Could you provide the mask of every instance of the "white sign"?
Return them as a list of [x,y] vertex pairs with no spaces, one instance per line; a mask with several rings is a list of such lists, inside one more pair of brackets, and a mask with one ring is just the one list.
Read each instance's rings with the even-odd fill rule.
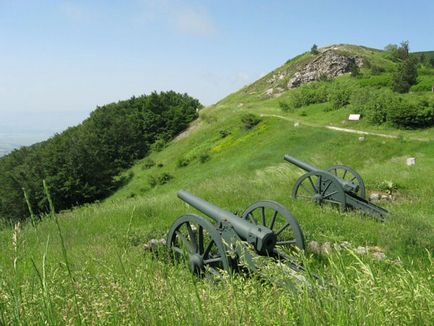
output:
[[351,121],[356,121],[360,120],[361,116],[360,114],[350,114],[348,120]]

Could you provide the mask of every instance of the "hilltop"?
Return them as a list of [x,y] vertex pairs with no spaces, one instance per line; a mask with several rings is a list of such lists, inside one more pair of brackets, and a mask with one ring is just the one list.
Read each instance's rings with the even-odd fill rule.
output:
[[[434,130],[432,126],[416,127],[413,122],[423,123],[431,111],[434,96],[426,86],[433,82],[434,67],[419,63],[419,81],[408,94],[396,94],[390,89],[393,72],[400,63],[383,51],[350,45],[339,45],[320,49],[317,55],[307,52],[289,60],[271,73],[199,112],[199,118],[190,123],[189,128],[169,142],[155,148],[120,175],[126,180],[121,188],[104,200],[45,217],[34,227],[29,223],[0,231],[0,243],[4,254],[0,258],[0,323],[21,323],[182,324],[346,324],[431,324],[434,307],[434,290],[432,285],[434,217],[434,185]],[[229,211],[239,213],[256,200],[271,199],[282,203],[298,220],[308,243],[315,242],[331,250],[319,252],[308,246],[305,267],[324,278],[323,286],[302,290],[296,295],[289,289],[270,284],[253,276],[237,275],[215,283],[195,279],[183,264],[174,264],[161,253],[156,256],[142,251],[144,244],[151,239],[163,238],[176,218],[187,213],[199,213],[175,197],[179,189],[185,189]],[[352,165],[363,177],[369,192],[389,194],[391,199],[380,202],[391,214],[384,224],[352,211],[342,213],[331,207],[321,207],[290,198],[291,189],[303,171],[283,161],[285,152],[321,168],[337,164]],[[378,258],[349,249],[340,250],[342,243],[351,243],[351,248],[373,248],[385,255]],[[401,120],[393,113],[402,109],[402,102],[421,120]],[[334,130],[326,127],[337,127],[368,132],[362,138],[357,134]],[[361,121],[348,121],[348,114],[358,110],[364,115]],[[292,86],[295,77],[302,81],[301,75],[319,79]],[[416,166],[406,166],[407,157],[416,157]],[[327,69],[325,62],[338,63],[339,69]],[[319,75],[307,67],[323,67]],[[360,69],[357,76],[351,75],[355,65]],[[270,267],[270,276],[280,272]],[[400,123],[411,123],[404,128]]]

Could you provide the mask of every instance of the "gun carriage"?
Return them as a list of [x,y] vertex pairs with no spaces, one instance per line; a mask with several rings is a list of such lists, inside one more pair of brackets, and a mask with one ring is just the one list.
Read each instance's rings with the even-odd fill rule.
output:
[[[256,267],[254,257],[257,255],[285,259],[289,262],[289,267],[300,271],[300,267],[293,263],[288,253],[291,249],[304,250],[305,246],[303,234],[298,223],[285,207],[274,201],[259,201],[247,208],[241,216],[236,215],[218,207],[182,189],[177,194],[179,198],[205,215],[213,221],[193,214],[182,215],[172,225],[168,233],[167,244],[174,255],[187,257],[191,271],[196,274],[201,275],[207,273],[219,275],[219,270],[231,271],[238,268],[241,256],[246,260],[248,269],[254,271]],[[248,246],[254,250],[247,250]]]
[[289,155],[285,155],[283,159],[308,172],[298,179],[293,187],[292,196],[296,198],[306,199],[317,204],[329,203],[337,205],[343,211],[350,208],[360,210],[381,220],[387,217],[388,211],[368,201],[366,197],[366,189],[362,178],[355,170],[348,166],[340,165],[336,165],[324,170],[320,169],[305,162],[299,160]]

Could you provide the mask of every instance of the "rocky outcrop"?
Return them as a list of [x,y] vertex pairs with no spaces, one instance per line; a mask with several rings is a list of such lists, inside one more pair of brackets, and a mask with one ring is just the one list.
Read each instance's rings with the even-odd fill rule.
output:
[[355,64],[360,68],[363,64],[363,59],[359,57],[344,56],[332,50],[326,50],[316,56],[313,60],[292,76],[289,80],[287,85],[288,89],[294,88],[306,83],[319,80],[324,78],[329,79],[342,75],[346,73],[350,72],[352,65]]

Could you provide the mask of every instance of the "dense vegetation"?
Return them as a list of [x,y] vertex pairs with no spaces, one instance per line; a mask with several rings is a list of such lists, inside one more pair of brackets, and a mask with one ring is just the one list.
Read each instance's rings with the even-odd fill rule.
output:
[[99,107],[81,124],[51,138],[41,143],[19,149],[0,159],[0,218],[11,220],[21,219],[29,214],[23,194],[23,189],[27,193],[32,210],[37,215],[47,210],[47,200],[43,193],[42,180],[46,180],[50,187],[55,207],[59,210],[105,198],[127,180],[115,177],[136,160],[144,157],[152,147],[161,148],[176,135],[185,129],[191,121],[197,117],[197,110],[200,106],[199,102],[187,95],[173,92],[163,92],[137,97]]

